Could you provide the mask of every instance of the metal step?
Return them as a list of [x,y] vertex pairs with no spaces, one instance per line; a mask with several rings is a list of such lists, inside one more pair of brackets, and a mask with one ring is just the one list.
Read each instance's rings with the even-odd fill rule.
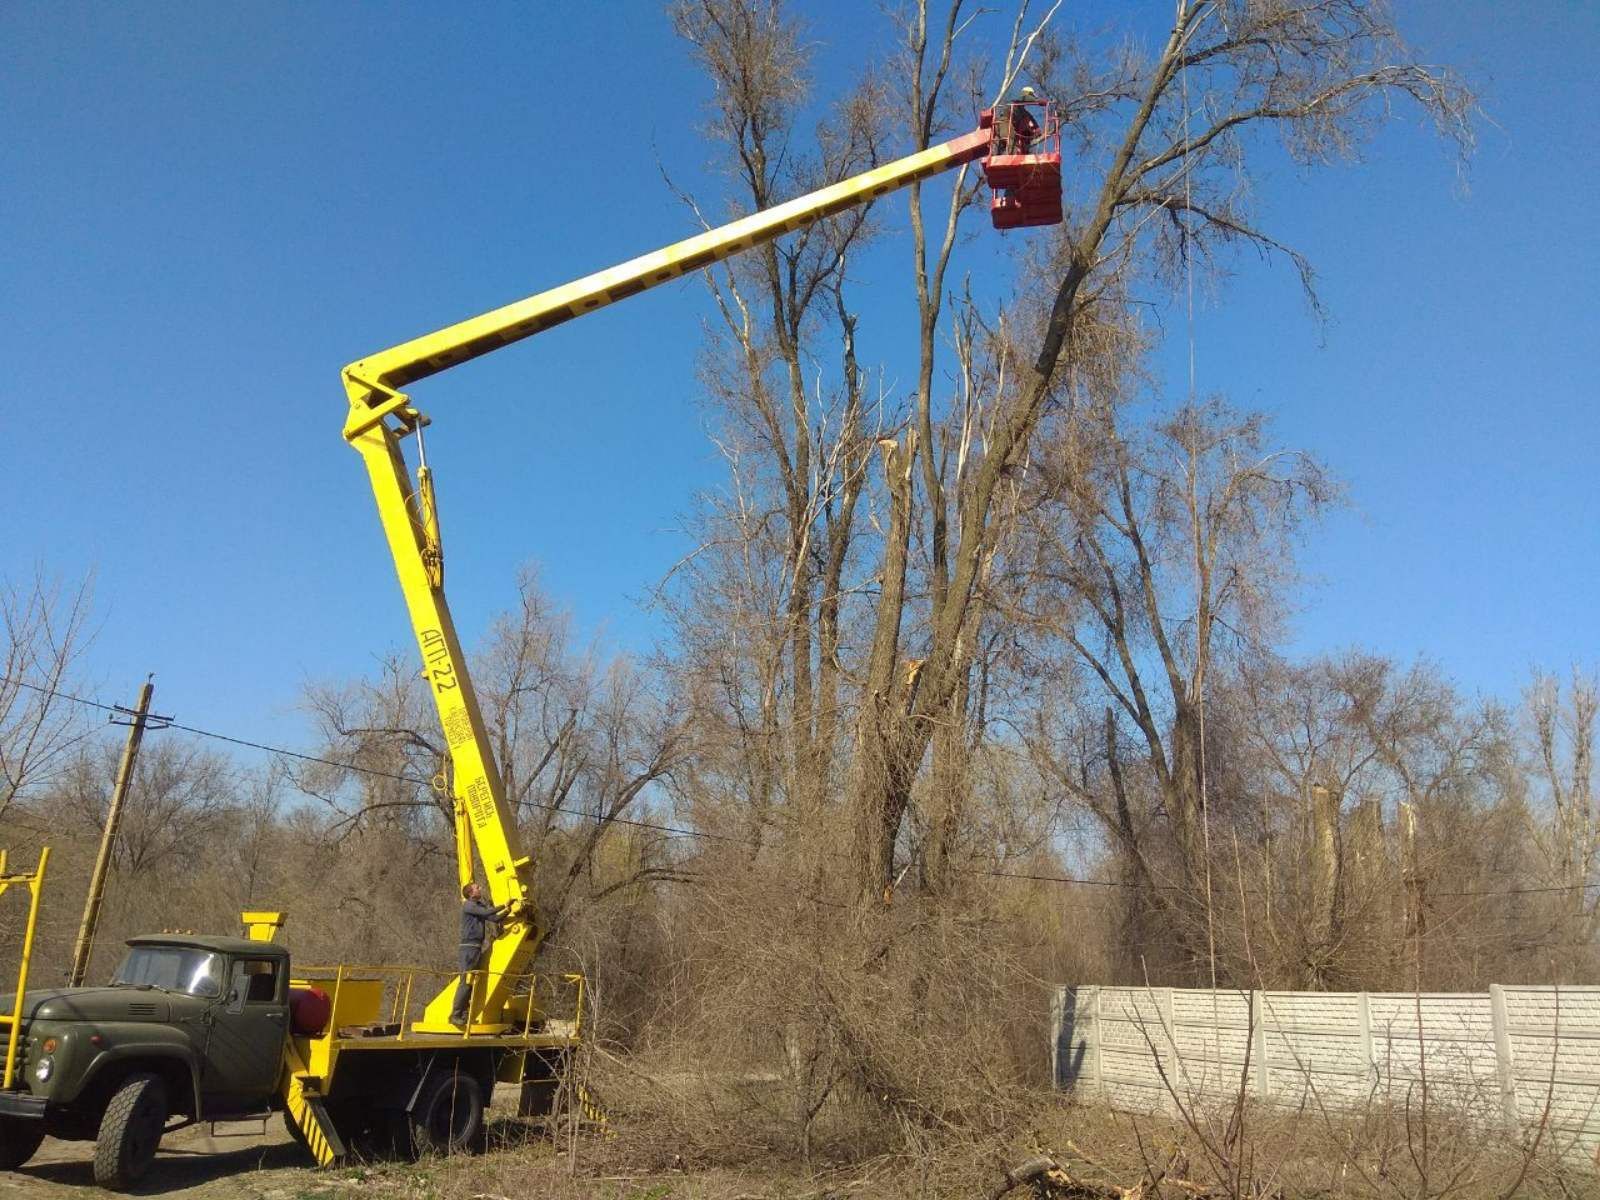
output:
[[[266,1135],[268,1122],[272,1114],[270,1110],[255,1114],[243,1114],[214,1119],[208,1122],[209,1136],[218,1139],[233,1138],[260,1137]],[[248,1125],[252,1128],[224,1130],[218,1127]]]

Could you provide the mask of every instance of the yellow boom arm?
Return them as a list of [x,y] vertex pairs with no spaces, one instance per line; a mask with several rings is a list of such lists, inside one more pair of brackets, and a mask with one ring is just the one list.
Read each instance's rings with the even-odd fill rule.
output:
[[[459,875],[463,882],[472,876],[471,842],[483,864],[493,903],[512,906],[512,916],[493,945],[482,985],[474,988],[473,1030],[499,1029],[507,996],[537,949],[541,933],[529,899],[530,861],[521,848],[514,815],[507,810],[500,776],[444,595],[442,554],[432,480],[421,446],[421,429],[428,424],[400,388],[840,212],[985,155],[991,142],[988,128],[981,129],[640,257],[360,359],[342,370],[350,407],[343,433],[366,465],[451,757]],[[419,1028],[447,1029],[454,983],[434,997]],[[399,447],[402,437],[418,434],[420,464],[414,479]]]

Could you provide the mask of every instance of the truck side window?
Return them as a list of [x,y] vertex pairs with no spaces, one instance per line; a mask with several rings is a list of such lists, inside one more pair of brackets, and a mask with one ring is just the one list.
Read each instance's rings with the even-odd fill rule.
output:
[[245,1004],[272,1004],[278,1000],[277,970],[275,961],[270,959],[241,959],[234,962],[228,997],[228,1011],[240,1012]]

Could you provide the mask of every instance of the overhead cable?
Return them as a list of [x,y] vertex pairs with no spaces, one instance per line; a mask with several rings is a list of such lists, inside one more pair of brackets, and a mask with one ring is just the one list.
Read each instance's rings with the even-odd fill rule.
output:
[[[286,758],[318,764],[345,771],[431,788],[432,781],[415,776],[331,759],[172,721],[169,728]],[[1169,891],[1184,891],[1180,885],[1105,880],[1032,872],[1010,871],[996,868],[956,867],[958,872],[985,877],[1100,888]],[[1428,888],[1429,898],[1494,897],[1559,893],[1600,889],[1600,881],[1579,884],[1445,891]],[[753,839],[617,816],[605,817],[606,822],[654,831],[673,836],[759,847],[760,843]],[[121,707],[9,677],[0,677],[0,683],[13,684],[39,693],[118,714],[123,711]],[[525,806],[593,821],[596,815],[537,801],[525,801]]]

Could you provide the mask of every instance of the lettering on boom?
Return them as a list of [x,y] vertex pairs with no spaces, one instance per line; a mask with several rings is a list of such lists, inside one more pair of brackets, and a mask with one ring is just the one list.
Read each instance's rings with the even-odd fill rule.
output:
[[452,748],[463,743],[470,742],[473,736],[470,717],[465,707],[459,707],[451,710],[442,720],[448,743]]
[[474,826],[481,826],[492,820],[493,810],[493,802],[491,793],[486,780],[481,777],[472,781],[467,790],[467,801]]
[[419,640],[424,663],[423,676],[430,680],[436,693],[456,690],[457,684],[448,645],[441,631],[427,628],[420,633]]

